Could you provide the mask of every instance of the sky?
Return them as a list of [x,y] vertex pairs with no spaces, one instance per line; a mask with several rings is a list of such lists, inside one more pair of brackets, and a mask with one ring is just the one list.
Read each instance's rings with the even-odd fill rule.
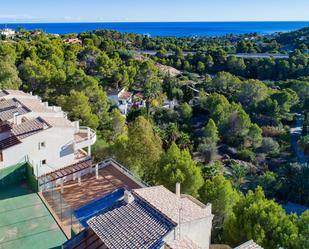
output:
[[0,23],[57,22],[149,22],[172,21],[309,21],[309,0],[47,0],[0,0]]

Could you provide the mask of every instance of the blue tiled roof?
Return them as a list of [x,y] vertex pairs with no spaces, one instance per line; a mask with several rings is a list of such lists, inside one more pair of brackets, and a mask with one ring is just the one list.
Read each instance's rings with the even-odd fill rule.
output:
[[132,203],[120,207],[106,213],[93,218],[88,221],[88,223],[92,230],[96,233],[109,249],[152,249],[161,248],[163,243],[162,239],[167,235],[167,233],[174,229],[174,225],[162,215],[146,203],[136,198]]

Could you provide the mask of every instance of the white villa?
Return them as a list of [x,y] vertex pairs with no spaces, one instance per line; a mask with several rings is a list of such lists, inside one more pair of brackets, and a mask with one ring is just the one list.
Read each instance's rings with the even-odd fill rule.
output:
[[127,115],[129,110],[133,107],[139,108],[146,107],[146,103],[144,99],[143,94],[140,92],[135,93],[127,91],[124,88],[120,89],[109,89],[107,92],[108,98],[110,102],[114,105],[118,107],[118,108],[125,117]]
[[5,29],[0,30],[0,34],[5,36],[6,37],[14,37],[15,35],[15,30],[7,28],[3,28]]
[[46,102],[42,102],[41,98],[21,91],[11,90],[2,90],[0,93],[0,169],[15,165],[20,163],[26,159],[30,162],[34,169],[34,174],[39,176],[63,167],[71,165],[90,158],[91,156],[91,146],[96,142],[96,133],[88,127],[81,127],[78,121],[72,122],[68,120],[65,112],[59,107],[55,106],[51,106]]
[[129,107],[132,103],[132,98],[133,94],[132,93],[127,91],[124,88],[120,90],[116,89],[112,89],[108,90],[107,95],[108,93],[108,98],[111,102],[113,104],[117,106],[123,115],[127,115]]

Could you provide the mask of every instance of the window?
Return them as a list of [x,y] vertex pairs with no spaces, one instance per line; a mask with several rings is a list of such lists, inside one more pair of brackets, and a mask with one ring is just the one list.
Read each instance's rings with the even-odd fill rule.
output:
[[39,145],[39,150],[45,148],[46,147],[46,143],[44,142],[40,142]]
[[0,151],[0,162],[3,162],[3,153],[4,152]]
[[46,165],[47,163],[46,164],[46,159],[45,159],[41,161],[41,165]]

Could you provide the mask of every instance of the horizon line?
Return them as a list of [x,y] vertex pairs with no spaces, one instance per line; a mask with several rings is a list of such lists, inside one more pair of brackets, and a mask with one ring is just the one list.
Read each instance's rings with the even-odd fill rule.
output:
[[57,24],[74,23],[80,24],[87,23],[223,23],[223,22],[227,23],[231,23],[252,22],[301,22],[309,22],[309,20],[239,20],[231,21],[233,20],[227,21],[196,21],[146,21],[67,21],[62,21],[27,21],[23,22],[23,21],[18,22],[16,21],[10,22],[6,22],[0,21],[0,24],[52,24],[59,23]]

